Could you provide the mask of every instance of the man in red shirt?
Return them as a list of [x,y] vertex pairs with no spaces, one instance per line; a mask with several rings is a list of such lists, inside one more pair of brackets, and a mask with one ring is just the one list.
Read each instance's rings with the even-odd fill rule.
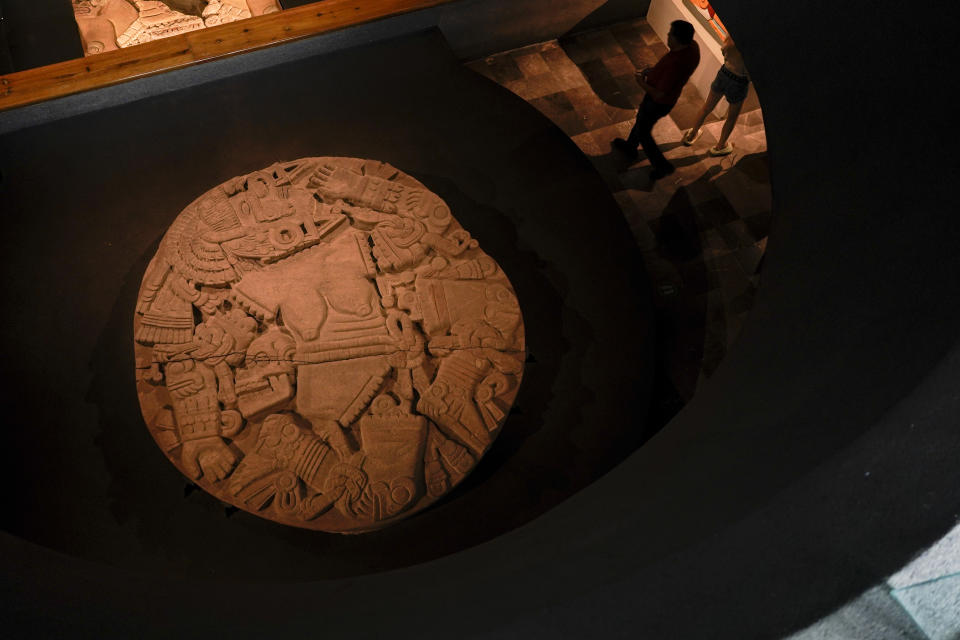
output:
[[635,78],[646,94],[638,110],[636,121],[627,139],[615,138],[612,145],[632,159],[639,155],[636,147],[641,145],[653,168],[650,175],[652,181],[675,172],[675,168],[664,156],[650,133],[657,120],[667,115],[676,103],[684,86],[699,63],[700,57],[699,47],[693,38],[694,26],[685,20],[672,21],[667,40],[669,51],[651,68],[645,68],[637,72]]

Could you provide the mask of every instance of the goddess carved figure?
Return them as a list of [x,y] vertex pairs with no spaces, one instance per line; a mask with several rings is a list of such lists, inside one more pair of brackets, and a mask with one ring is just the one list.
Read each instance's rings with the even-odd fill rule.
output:
[[429,505],[463,478],[493,442],[516,395],[523,366],[524,334],[519,305],[505,274],[454,219],[445,203],[415,180],[384,163],[346,158],[312,158],[276,165],[228,181],[196,199],[174,220],[143,280],[134,328],[139,360],[143,364],[140,404],[151,431],[176,466],[215,496],[264,517],[299,526],[344,532],[372,530]]

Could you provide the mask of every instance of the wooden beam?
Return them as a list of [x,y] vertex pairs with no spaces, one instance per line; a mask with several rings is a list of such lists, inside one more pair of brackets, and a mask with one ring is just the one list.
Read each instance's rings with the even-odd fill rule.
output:
[[186,33],[136,46],[0,76],[0,111],[116,84],[164,72],[370,22],[383,18],[440,5],[451,0],[327,0],[320,2],[232,23]]

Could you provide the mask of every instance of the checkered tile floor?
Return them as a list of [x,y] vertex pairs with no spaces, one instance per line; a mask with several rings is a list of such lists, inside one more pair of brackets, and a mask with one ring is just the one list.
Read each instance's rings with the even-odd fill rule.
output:
[[723,123],[711,114],[697,143],[690,147],[680,144],[681,132],[692,125],[704,97],[689,83],[671,114],[657,123],[652,134],[678,171],[666,178],[651,184],[649,162],[643,157],[632,163],[609,146],[613,138],[627,136],[643,93],[633,79],[635,69],[654,64],[668,50],[645,21],[638,20],[497,54],[468,64],[469,68],[493,80],[529,102],[562,129],[590,159],[613,193],[639,244],[657,294],[663,365],[681,403],[690,400],[701,380],[711,375],[735,339],[752,304],[771,219],[771,198],[763,118],[752,87],[731,138],[735,153],[716,159],[706,153],[715,144]]

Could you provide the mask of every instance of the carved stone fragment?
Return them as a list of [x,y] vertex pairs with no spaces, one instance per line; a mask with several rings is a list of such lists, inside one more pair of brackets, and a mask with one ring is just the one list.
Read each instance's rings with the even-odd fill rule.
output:
[[518,392],[524,361],[524,329],[519,304],[505,274],[454,217],[445,203],[413,178],[382,162],[347,158],[310,158],[282,163],[229,180],[195,199],[173,222],[143,278],[136,310],[134,332],[141,409],[149,430],[173,464],[212,495],[255,514],[285,524],[333,532],[353,533],[377,529],[426,507],[461,481],[493,443]]
[[75,16],[81,35],[86,56],[135,45],[200,29],[279,11],[281,6],[275,0],[72,0]]

